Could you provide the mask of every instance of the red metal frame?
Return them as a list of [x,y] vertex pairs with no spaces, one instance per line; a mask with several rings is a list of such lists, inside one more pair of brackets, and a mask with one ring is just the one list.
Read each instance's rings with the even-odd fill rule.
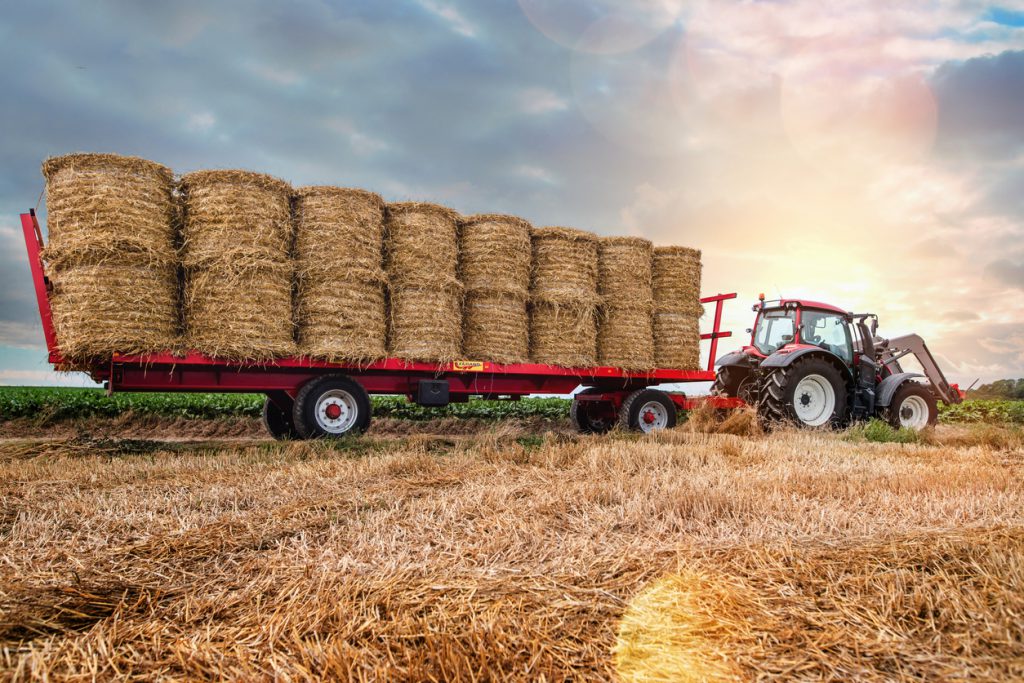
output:
[[[139,355],[114,354],[110,361],[98,363],[88,371],[94,380],[106,383],[109,391],[285,392],[292,397],[308,379],[327,373],[343,373],[355,379],[371,394],[416,394],[418,381],[425,379],[447,379],[452,400],[463,400],[471,395],[518,397],[531,394],[568,394],[581,385],[600,387],[608,393],[597,394],[619,403],[631,390],[664,383],[713,382],[718,339],[731,336],[731,332],[720,330],[723,302],[736,298],[736,293],[713,295],[700,300],[705,304],[716,303],[713,330],[700,336],[711,341],[706,370],[655,369],[647,372],[632,372],[606,366],[569,368],[533,363],[501,364],[484,361],[460,360],[447,363],[410,362],[391,358],[368,364],[332,363],[301,357],[282,358],[263,363],[228,361],[193,352],[180,357],[166,353]],[[58,348],[49,301],[50,290],[41,256],[44,242],[33,210],[21,217],[41,318],[51,363],[58,365],[63,362]],[[692,400],[678,393],[672,397],[682,408]]]

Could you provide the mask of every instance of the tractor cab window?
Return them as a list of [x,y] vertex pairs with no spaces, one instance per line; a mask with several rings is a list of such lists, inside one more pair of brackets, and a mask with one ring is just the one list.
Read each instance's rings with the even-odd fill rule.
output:
[[848,323],[844,317],[837,314],[804,309],[801,316],[800,334],[802,343],[815,345],[832,352],[848,363],[852,363],[853,353],[851,334]]
[[754,334],[754,346],[763,354],[770,355],[786,344],[794,341],[795,329],[795,309],[770,309],[765,311],[758,317]]

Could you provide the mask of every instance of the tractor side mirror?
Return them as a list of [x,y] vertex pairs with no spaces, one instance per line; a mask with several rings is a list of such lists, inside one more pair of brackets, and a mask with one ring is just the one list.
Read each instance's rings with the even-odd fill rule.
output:
[[748,334],[752,334],[753,333],[753,329],[751,328],[746,328],[745,332]]
[[793,341],[794,337],[794,335],[790,334],[786,334],[781,336],[781,340],[784,342],[789,342]]

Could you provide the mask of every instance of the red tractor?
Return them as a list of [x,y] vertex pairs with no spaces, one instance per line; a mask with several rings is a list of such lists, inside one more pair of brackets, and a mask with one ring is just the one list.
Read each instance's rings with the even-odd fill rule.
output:
[[[922,429],[937,422],[937,401],[959,403],[963,397],[957,385],[949,384],[920,336],[908,335],[888,340],[877,336],[877,315],[853,313],[819,302],[788,299],[765,301],[763,295],[753,309],[757,314],[750,345],[720,358],[712,393],[724,397],[739,397],[756,408],[763,425],[789,423],[807,427],[838,427],[877,416],[897,428]],[[915,356],[925,374],[904,371],[898,361],[909,355]]]

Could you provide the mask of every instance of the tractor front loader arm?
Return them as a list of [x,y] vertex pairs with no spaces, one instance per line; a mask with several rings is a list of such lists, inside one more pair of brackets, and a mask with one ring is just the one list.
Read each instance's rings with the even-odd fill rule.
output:
[[923,339],[917,333],[898,337],[887,340],[882,347],[879,356],[879,363],[889,367],[891,371],[898,373],[902,371],[899,364],[899,359],[911,354],[916,357],[937,396],[947,404],[961,403],[962,399],[960,393],[949,384]]

